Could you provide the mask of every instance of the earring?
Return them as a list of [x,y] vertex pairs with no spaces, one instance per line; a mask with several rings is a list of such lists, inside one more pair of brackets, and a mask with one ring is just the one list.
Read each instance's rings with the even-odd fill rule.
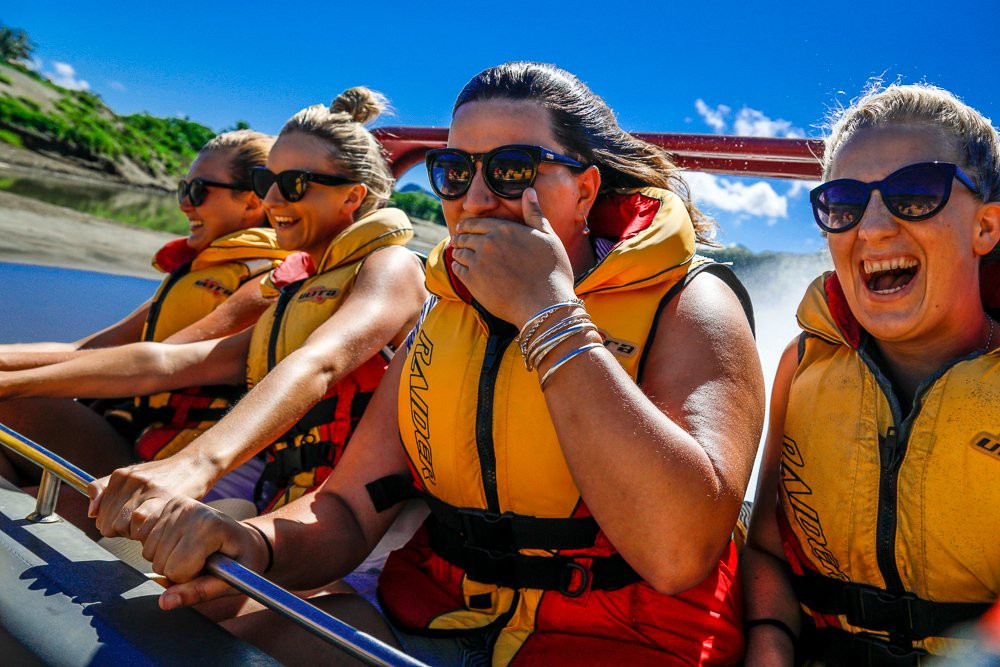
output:
[[582,233],[584,236],[588,236],[590,234],[590,230],[587,217],[583,217],[583,228]]

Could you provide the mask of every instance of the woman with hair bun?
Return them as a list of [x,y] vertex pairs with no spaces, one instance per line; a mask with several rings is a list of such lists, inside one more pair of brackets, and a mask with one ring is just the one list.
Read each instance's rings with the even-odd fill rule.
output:
[[[343,595],[316,600],[342,618],[394,643],[428,664],[734,664],[743,652],[735,552],[731,537],[748,481],[763,417],[763,384],[744,290],[727,269],[695,256],[695,241],[712,230],[691,203],[676,170],[662,151],[621,131],[609,107],[573,75],[550,65],[515,61],[484,71],[466,85],[455,104],[447,147],[427,153],[427,168],[451,234],[427,259],[427,286],[434,296],[405,349],[394,361],[338,467],[314,495],[244,524],[219,517],[194,501],[174,499],[134,526],[159,572],[176,582],[160,599],[166,609],[231,593],[221,581],[199,576],[207,556],[218,550],[296,590],[321,585],[353,570],[400,512],[399,500],[415,498],[427,504],[432,515],[406,546],[391,554],[378,583],[381,613]],[[227,626],[290,664],[313,659],[331,649],[263,612],[237,618]]]
[[[330,105],[304,108],[286,123],[268,157],[266,166],[252,170],[253,189],[262,200],[282,248],[298,251],[271,273],[261,288],[275,300],[251,329],[228,337],[180,345],[143,343],[93,352],[85,357],[41,368],[0,375],[0,396],[115,396],[125,392],[147,394],[198,384],[245,386],[249,391],[220,422],[169,458],[121,468],[91,485],[91,513],[104,536],[129,535],[133,511],[145,502],[182,495],[200,499],[224,475],[268,448],[267,460],[261,477],[245,488],[229,490],[226,495],[253,497],[259,507],[286,502],[321,482],[341,456],[349,436],[386,369],[391,353],[412,327],[425,296],[420,260],[402,245],[413,236],[408,218],[398,209],[384,208],[394,184],[380,146],[363,124],[375,119],[383,107],[381,96],[365,88],[351,88]],[[86,442],[81,447],[115,446],[111,443]],[[75,451],[62,454],[75,461]]]
[[959,630],[987,610],[1000,594],[1000,358],[1000,267],[996,251],[1000,237],[1000,139],[988,120],[947,91],[927,85],[894,85],[867,94],[840,115],[825,143],[823,183],[810,194],[816,221],[826,234],[835,269],[810,285],[796,315],[804,333],[785,350],[775,378],[769,432],[743,566],[748,634],[747,665],[777,665],[812,659],[828,665],[918,665],[933,655],[952,655],[966,665]]
[[[262,201],[252,189],[251,169],[264,165],[275,138],[250,129],[218,134],[201,149],[177,188],[178,204],[190,223],[190,235],[170,241],[153,257],[153,267],[167,274],[153,298],[116,324],[73,343],[41,343],[0,345],[0,371],[40,367],[81,356],[99,349],[143,341],[182,343],[210,339],[236,333],[252,325],[271,302],[258,288],[259,277],[276,267],[289,252],[278,247],[273,229],[269,229]],[[109,408],[103,401],[88,408],[76,401],[31,399],[0,403],[0,421],[60,449],[63,442],[120,440],[120,447],[88,447],[77,462],[86,469],[105,470],[127,462],[130,443],[140,458],[169,455],[204,431],[228,409],[239,393],[228,387],[190,387],[178,392],[166,392],[114,407],[103,420],[94,412]],[[37,468],[25,465],[25,478],[37,478]],[[198,410],[198,419],[187,418],[191,407]],[[16,478],[11,470],[4,476]]]

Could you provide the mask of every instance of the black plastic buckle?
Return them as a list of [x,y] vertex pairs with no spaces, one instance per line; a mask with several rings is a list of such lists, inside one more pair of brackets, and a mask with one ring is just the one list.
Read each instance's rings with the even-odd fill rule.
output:
[[466,544],[462,547],[466,554],[464,566],[466,576],[471,580],[483,583],[515,588],[519,587],[516,578],[516,558],[514,554],[504,553],[473,547]]
[[[559,586],[559,592],[568,597],[573,598],[581,596],[588,588],[590,581],[590,574],[588,570],[580,564],[573,561],[569,561],[565,563],[561,574]],[[580,576],[580,580],[579,585],[575,588],[571,588],[573,580],[573,572],[579,572]]]
[[458,511],[461,524],[462,535],[467,546],[492,552],[498,552],[504,554],[516,551],[513,541],[512,523],[510,517],[461,507]]
[[911,601],[918,599],[911,592],[898,595],[872,587],[853,587],[848,589],[846,618],[851,625],[869,629],[890,631],[894,634],[912,634],[914,630],[914,622]]

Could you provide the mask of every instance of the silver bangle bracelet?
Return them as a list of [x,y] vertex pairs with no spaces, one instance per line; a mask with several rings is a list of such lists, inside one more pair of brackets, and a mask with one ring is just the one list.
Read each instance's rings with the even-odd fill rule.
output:
[[591,331],[597,332],[597,327],[591,322],[586,322],[569,328],[551,337],[539,345],[536,349],[532,350],[526,362],[529,371],[533,370],[544,359],[546,355],[563,342],[582,332]]
[[543,390],[546,382],[552,374],[567,362],[576,357],[591,349],[604,347],[604,343],[591,343],[575,349],[568,353],[553,365],[541,378],[540,385]]
[[[515,340],[523,347],[535,332],[540,324],[554,311],[560,308],[576,306],[584,307],[583,299],[575,298],[567,301],[557,303],[542,309],[531,318],[524,324]],[[531,328],[525,333],[529,327]]]

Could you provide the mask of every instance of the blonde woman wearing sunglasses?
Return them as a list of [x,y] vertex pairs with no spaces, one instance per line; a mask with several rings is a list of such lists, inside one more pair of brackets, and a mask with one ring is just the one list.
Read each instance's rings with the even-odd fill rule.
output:
[[[382,613],[346,595],[317,600],[342,617],[431,664],[734,664],[743,648],[731,535],[748,480],[762,423],[763,387],[743,290],[727,270],[693,257],[695,240],[711,235],[665,154],[621,131],[607,105],[574,76],[549,64],[509,63],[480,73],[464,88],[455,105],[447,148],[426,157],[433,188],[442,196],[451,238],[429,255],[427,286],[436,297],[379,388],[343,459],[317,493],[243,525],[216,515],[197,503],[179,500],[153,507],[132,525],[157,569],[176,582],[160,599],[166,609],[227,594],[221,581],[197,577],[209,553],[219,549],[293,589],[310,588],[343,576],[365,557],[399,512],[399,499],[416,498],[430,506],[431,517],[410,543],[390,556],[378,584]],[[290,663],[314,661],[331,649],[264,611],[235,618],[226,626]]]
[[955,628],[981,615],[1000,592],[1000,361],[997,355],[1000,277],[991,258],[1000,239],[1000,142],[989,121],[945,91],[929,86],[894,86],[868,94],[842,113],[825,142],[824,181],[811,195],[815,216],[827,238],[835,269],[811,285],[797,313],[804,333],[785,350],[775,382],[766,452],[743,565],[748,633],[747,665],[793,664],[795,654],[831,665],[918,664],[923,656],[961,650]]
[[[128,535],[131,511],[149,499],[179,494],[201,499],[220,478],[271,446],[262,474],[228,495],[254,498],[259,507],[296,497],[322,480],[342,454],[347,439],[384,372],[393,348],[403,342],[425,297],[420,259],[402,245],[413,236],[409,220],[400,210],[384,208],[394,183],[377,142],[363,124],[379,116],[384,100],[366,88],[352,88],[338,97],[330,107],[318,105],[302,110],[286,123],[267,159],[267,174],[278,174],[278,186],[255,174],[254,182],[282,249],[299,250],[271,273],[262,288],[273,300],[252,328],[227,337],[178,345],[141,343],[93,353],[64,363],[0,375],[0,396],[115,396],[124,393],[146,394],[193,385],[238,385],[250,390],[223,419],[171,457],[119,469],[93,484],[90,512],[104,536]],[[295,174],[296,191],[282,187],[282,174]],[[125,448],[122,443],[90,441],[81,446]],[[338,181],[323,184],[308,174]],[[76,462],[78,450],[63,453]]]
[[[219,134],[201,149],[178,188],[179,207],[191,223],[189,236],[168,242],[153,258],[153,266],[167,274],[154,296],[118,323],[73,343],[43,343],[0,345],[0,370],[35,368],[78,357],[96,350],[142,341],[181,343],[210,339],[235,333],[253,324],[270,303],[254,280],[276,267],[289,252],[281,249],[267,222],[261,199],[252,191],[251,169],[264,164],[275,138],[249,129]],[[27,400],[0,404],[0,421],[34,435],[59,449],[65,441],[100,441],[115,437],[111,426],[95,414],[113,407],[107,418],[123,439],[134,440],[141,458],[153,458],[160,450],[174,451],[208,427],[228,409],[235,394],[224,389],[192,387],[180,393],[163,393],[118,405],[98,401],[88,408],[76,402],[64,400]],[[82,452],[78,464],[86,469],[105,470],[128,461],[126,449],[95,447]],[[185,419],[186,408],[198,406],[201,419]],[[24,470],[29,476],[38,474],[29,467]]]

